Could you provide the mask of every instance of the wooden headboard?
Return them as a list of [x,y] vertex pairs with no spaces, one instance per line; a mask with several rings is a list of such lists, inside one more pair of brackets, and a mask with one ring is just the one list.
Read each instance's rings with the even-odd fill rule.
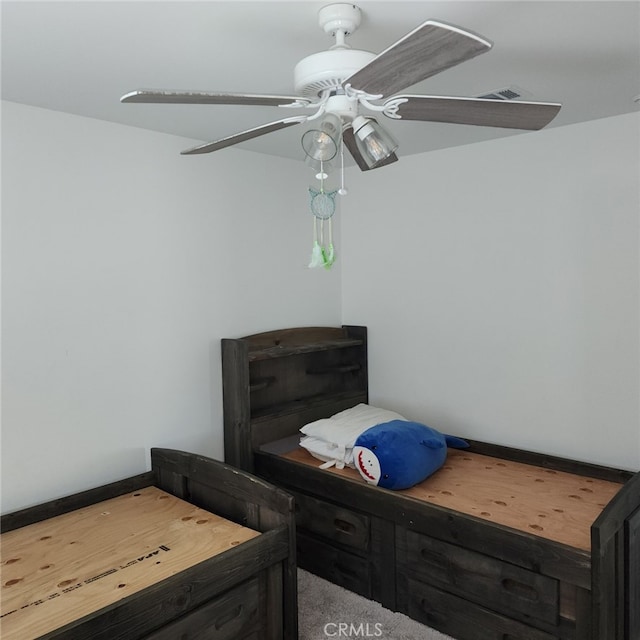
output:
[[263,444],[293,435],[306,423],[329,416],[362,402],[368,402],[367,335],[366,326],[346,326],[339,327],[306,327],[286,329],[256,334],[236,339],[221,339],[223,383],[225,462],[248,471],[253,471],[253,451]]

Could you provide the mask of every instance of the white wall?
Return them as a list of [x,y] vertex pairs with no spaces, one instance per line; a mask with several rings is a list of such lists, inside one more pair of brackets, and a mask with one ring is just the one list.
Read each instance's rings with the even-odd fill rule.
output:
[[371,400],[444,430],[473,438],[632,469],[640,469],[639,368],[639,308],[640,114],[633,114],[410,157],[372,174],[350,175],[350,202],[342,207],[343,317],[346,323],[369,325]]
[[219,339],[287,326],[348,323],[369,325],[371,400],[442,429],[480,439],[634,469],[640,468],[639,385],[639,116],[635,114],[410,157],[373,174],[349,170],[349,193],[340,212],[339,260],[332,272],[307,270],[311,231],[307,201],[308,174],[303,164],[231,149],[206,157],[184,158],[177,153],[194,141],[4,102],[2,114],[2,314],[2,512],[9,511],[146,470],[150,446],[170,446],[222,457],[222,420]]
[[330,272],[306,269],[311,247],[311,225],[307,201],[308,172],[304,164],[231,149],[210,156],[184,157],[178,153],[195,142],[90,119],[2,102],[3,321],[2,510],[6,512],[147,470],[150,446],[176,447],[222,458],[223,448],[219,339],[288,326],[340,324],[340,264]]

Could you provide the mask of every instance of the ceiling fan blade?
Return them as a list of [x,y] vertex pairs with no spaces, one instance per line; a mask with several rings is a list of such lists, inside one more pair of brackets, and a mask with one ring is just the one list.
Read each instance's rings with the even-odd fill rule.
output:
[[297,116],[259,126],[218,140],[213,142],[207,143],[182,151],[181,155],[189,155],[209,153],[230,146],[285,128],[298,124],[306,120],[308,116]]
[[[361,170],[363,171],[367,171],[371,169],[362,156],[356,144],[354,132],[352,126],[347,126],[343,132],[343,142]],[[397,155],[393,152],[389,157],[373,168],[376,169],[387,165],[397,161],[398,159]]]
[[561,107],[558,103],[533,102],[460,97],[450,97],[415,95],[399,95],[387,101],[386,105],[406,100],[397,106],[397,115],[404,120],[414,120],[533,130],[538,130],[547,125],[557,114]]
[[120,101],[124,103],[194,104],[244,105],[265,106],[293,106],[297,104],[304,106],[310,103],[308,99],[295,96],[286,96],[259,94],[208,93],[210,92],[136,90],[121,97]]
[[392,45],[344,81],[343,86],[350,84],[352,88],[374,95],[390,95],[489,50],[492,46],[491,42],[477,35],[454,26],[430,20],[424,23]]

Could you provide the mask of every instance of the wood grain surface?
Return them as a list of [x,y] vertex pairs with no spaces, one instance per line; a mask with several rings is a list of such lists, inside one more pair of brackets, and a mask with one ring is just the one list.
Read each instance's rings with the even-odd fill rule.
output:
[[[444,466],[420,484],[397,493],[487,520],[583,550],[590,551],[590,527],[605,506],[621,488],[621,484],[459,450],[450,449]],[[286,454],[286,458],[314,466],[321,464],[302,447]],[[333,468],[327,471],[364,483],[357,470],[348,468],[340,470]]]
[[2,534],[1,623],[3,640],[31,640],[122,599],[260,534],[183,501],[155,487],[147,487],[138,491]]

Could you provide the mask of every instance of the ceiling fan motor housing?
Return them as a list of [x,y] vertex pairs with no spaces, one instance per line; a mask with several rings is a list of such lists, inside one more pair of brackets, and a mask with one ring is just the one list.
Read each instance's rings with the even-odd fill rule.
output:
[[334,49],[327,51],[323,51],[306,57],[297,64],[294,70],[294,86],[297,94],[305,97],[316,98],[325,90],[340,87],[341,83],[376,57],[374,53],[352,49]]
[[335,3],[324,7],[318,13],[318,19],[320,27],[327,33],[333,34],[340,29],[346,34],[351,34],[357,29],[361,22],[361,11],[357,6],[349,3]]

